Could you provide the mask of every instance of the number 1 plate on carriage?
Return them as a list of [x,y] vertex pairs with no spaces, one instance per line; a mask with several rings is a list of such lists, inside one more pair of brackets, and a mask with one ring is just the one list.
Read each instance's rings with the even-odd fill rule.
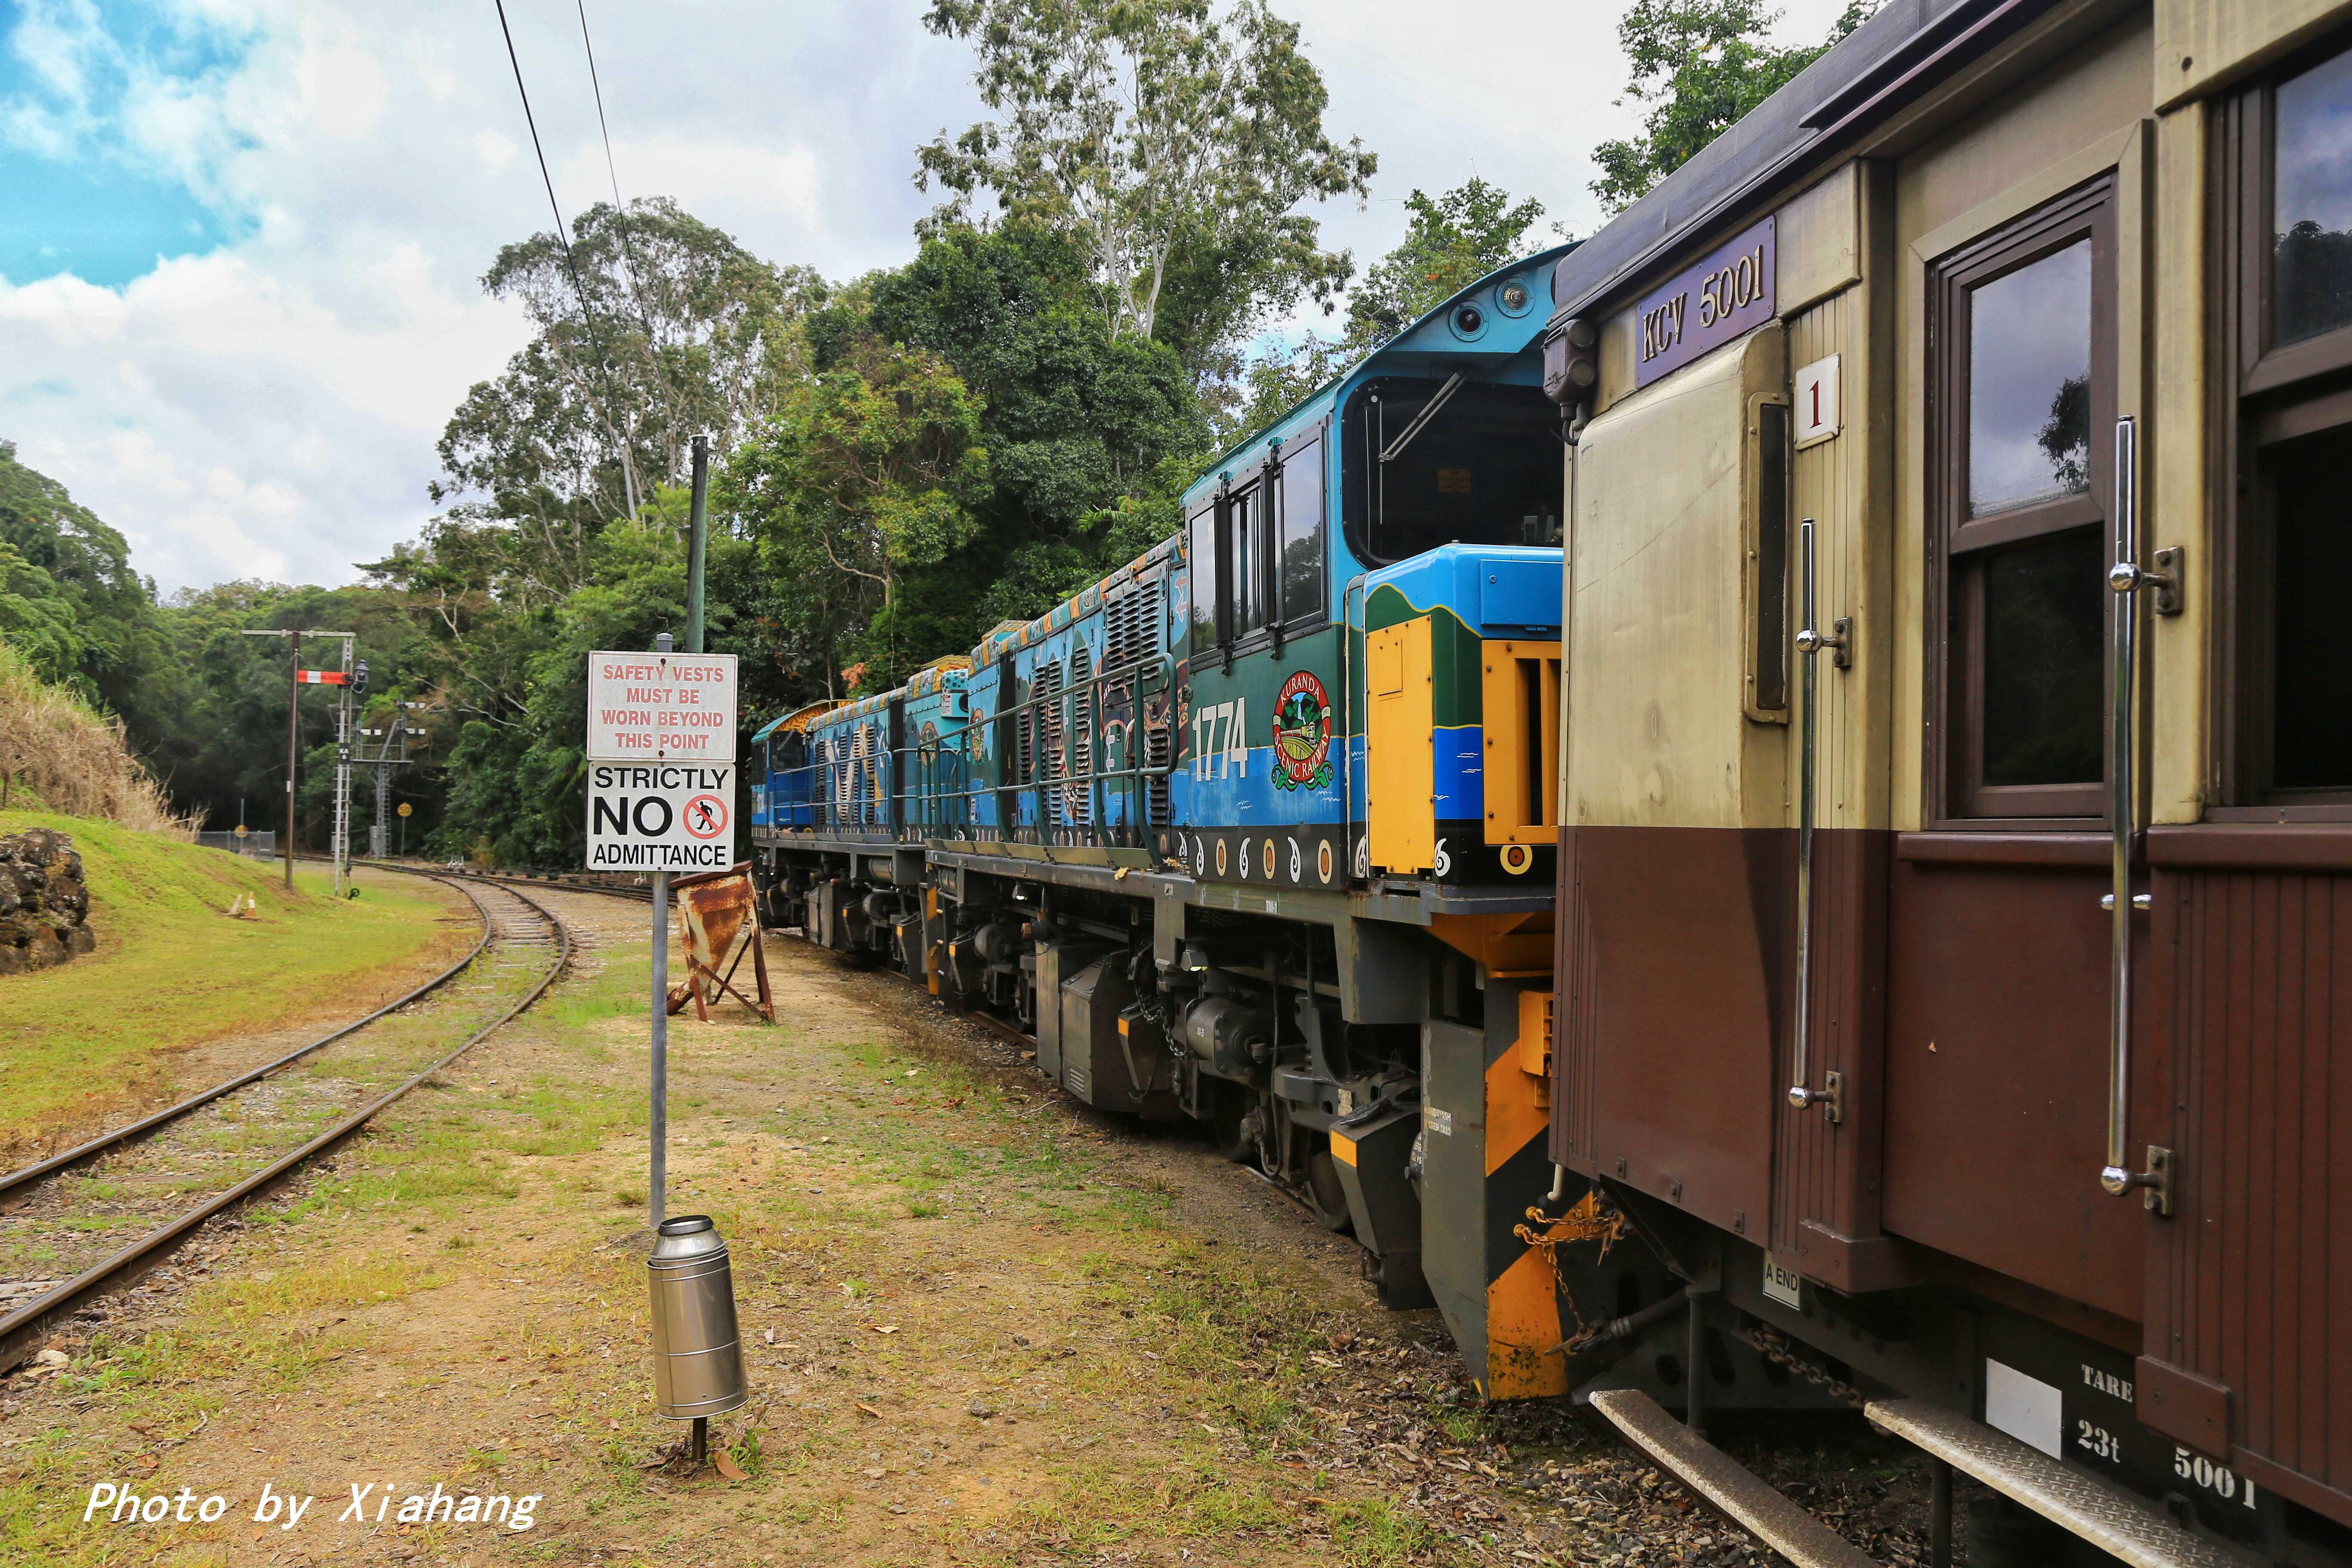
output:
[[729,764],[592,763],[589,767],[587,869],[605,871],[692,871],[724,868],[733,864],[735,768]]

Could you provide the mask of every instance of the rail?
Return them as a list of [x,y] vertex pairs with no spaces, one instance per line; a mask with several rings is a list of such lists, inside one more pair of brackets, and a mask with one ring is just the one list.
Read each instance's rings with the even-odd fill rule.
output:
[[102,1154],[174,1121],[215,1100],[268,1076],[416,1001],[450,982],[478,958],[490,941],[491,922],[487,910],[468,895],[483,922],[480,936],[467,954],[440,973],[392,1002],[269,1062],[236,1076],[174,1104],[44,1160],[0,1176],[0,1195]]
[[[52,1320],[77,1308],[162,1254],[208,1220],[245,1200],[339,1142],[516,1016],[542,995],[571,963],[573,949],[571,930],[551,910],[520,890],[509,891],[548,923],[557,936],[557,954],[546,973],[520,998],[461,1043],[387,1092],[373,1099],[306,1142],[171,1221],[131,1242],[79,1274],[0,1317],[0,1373],[26,1360]],[[488,945],[491,914],[457,876],[404,868],[387,868],[458,887],[483,916],[487,935],[466,962],[470,964]],[[172,1109],[174,1117],[230,1090],[227,1085]],[[113,1136],[117,1145],[141,1128],[151,1131],[162,1121],[152,1116]],[[13,1186],[37,1178],[19,1172],[8,1183]],[[60,1162],[84,1156],[82,1151],[68,1151]],[[369,1016],[372,1023],[394,1009],[386,1007]],[[243,1083],[261,1075],[257,1072],[239,1076]],[[45,1162],[51,1172],[60,1167],[54,1162]]]

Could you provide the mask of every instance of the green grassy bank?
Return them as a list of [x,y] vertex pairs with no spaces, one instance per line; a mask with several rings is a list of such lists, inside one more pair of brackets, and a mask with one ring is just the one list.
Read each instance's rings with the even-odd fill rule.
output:
[[[470,946],[477,929],[468,910],[461,921],[435,885],[376,878],[356,900],[335,900],[324,868],[300,868],[289,894],[278,868],[109,822],[37,811],[0,811],[0,835],[44,826],[69,834],[83,858],[98,951],[59,967],[0,980],[0,1148],[35,1139],[150,1096],[168,1085],[171,1053],[228,1034],[277,1028],[362,1011],[379,996],[385,1000]],[[255,919],[229,919],[231,900],[249,893],[257,903]]]

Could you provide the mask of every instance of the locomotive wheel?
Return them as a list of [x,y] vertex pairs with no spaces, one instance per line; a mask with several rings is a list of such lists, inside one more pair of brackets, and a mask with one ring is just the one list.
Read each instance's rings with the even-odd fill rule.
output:
[[1307,1171],[1306,1194],[1313,1213],[1327,1231],[1339,1233],[1349,1228],[1350,1218],[1345,1191],[1337,1173],[1336,1162],[1327,1147],[1309,1156]]

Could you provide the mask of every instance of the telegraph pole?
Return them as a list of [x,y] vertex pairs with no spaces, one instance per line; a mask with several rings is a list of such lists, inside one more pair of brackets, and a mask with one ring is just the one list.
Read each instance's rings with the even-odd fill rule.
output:
[[704,600],[709,439],[708,433],[698,433],[693,437],[686,614],[686,651],[694,654],[704,653]]
[[281,853],[285,890],[293,891],[293,863],[296,816],[295,784],[298,763],[300,631],[290,631],[289,731],[284,801],[284,826]]

